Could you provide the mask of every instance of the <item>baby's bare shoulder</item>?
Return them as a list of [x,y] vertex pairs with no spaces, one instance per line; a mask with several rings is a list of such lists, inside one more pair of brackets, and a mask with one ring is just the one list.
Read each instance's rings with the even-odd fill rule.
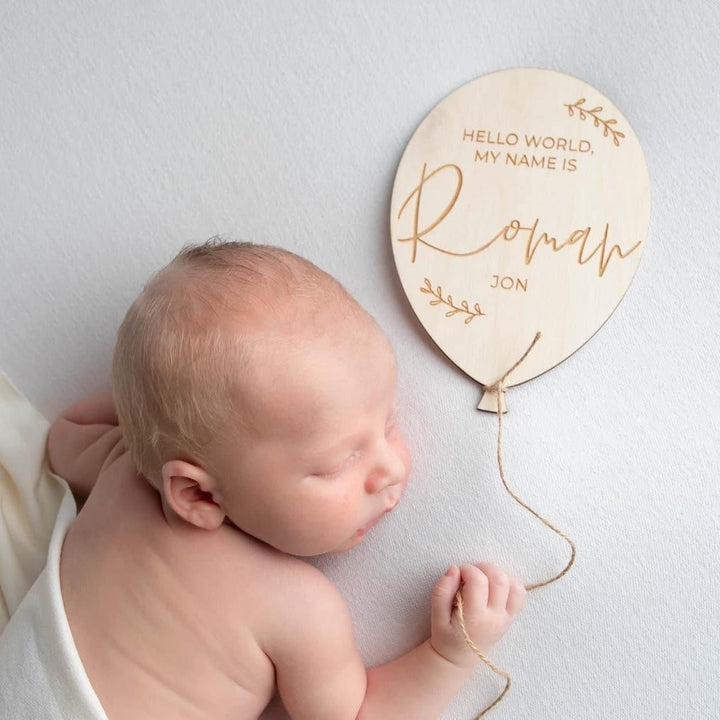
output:
[[233,597],[236,614],[238,597],[242,597],[242,606],[247,609],[246,617],[253,628],[259,643],[272,657],[279,646],[302,636],[317,637],[317,626],[335,622],[343,625],[350,622],[347,607],[339,591],[321,571],[302,559],[282,553],[232,528],[226,528],[223,534],[216,538],[217,548],[226,555],[226,568],[222,572],[223,597],[232,599],[226,604],[223,600],[227,612],[233,612]]
[[335,594],[337,590],[321,571],[302,559],[281,552],[232,527],[227,526],[222,528],[214,539],[217,551],[226,557],[226,561],[231,570],[223,574],[236,589],[258,588],[264,597],[266,604],[271,603],[275,606],[301,603],[320,595]]

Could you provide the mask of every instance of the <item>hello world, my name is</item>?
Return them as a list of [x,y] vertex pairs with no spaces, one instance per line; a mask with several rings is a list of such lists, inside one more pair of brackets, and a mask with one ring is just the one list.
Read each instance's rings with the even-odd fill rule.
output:
[[[574,173],[578,168],[578,156],[593,156],[592,144],[589,140],[550,135],[511,132],[492,130],[463,128],[462,141],[485,146],[474,150],[474,161],[479,163],[551,170],[562,170]],[[570,157],[559,157],[557,153],[567,153]],[[553,151],[552,155],[543,151]]]

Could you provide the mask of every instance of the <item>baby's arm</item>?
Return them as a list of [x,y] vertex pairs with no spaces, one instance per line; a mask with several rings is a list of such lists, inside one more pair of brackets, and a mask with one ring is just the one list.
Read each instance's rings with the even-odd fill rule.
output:
[[112,394],[106,392],[91,396],[67,408],[53,423],[50,428],[47,443],[48,460],[51,470],[65,479],[68,483],[74,495],[79,498],[87,497],[97,479],[103,464],[111,452],[122,439]]
[[317,586],[318,596],[314,598],[309,594],[294,618],[284,618],[285,642],[267,650],[276,667],[278,690],[291,717],[298,720],[434,720],[469,677],[478,660],[467,644],[453,615],[454,598],[462,579],[464,617],[467,631],[482,652],[487,653],[507,629],[522,606],[525,592],[523,586],[492,565],[452,567],[436,585],[432,595],[431,637],[413,650],[394,661],[366,672],[354,644],[349,613],[337,590]]

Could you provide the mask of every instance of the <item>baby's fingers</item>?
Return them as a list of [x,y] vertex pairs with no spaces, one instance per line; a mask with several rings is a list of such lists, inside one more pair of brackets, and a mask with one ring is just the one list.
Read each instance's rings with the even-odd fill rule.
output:
[[452,616],[454,599],[460,584],[460,572],[457,566],[453,565],[447,572],[436,584],[433,590],[432,599],[431,619],[434,626],[441,627],[448,625]]
[[490,563],[480,563],[476,566],[488,577],[488,606],[494,610],[503,611],[507,608],[510,590],[510,580],[506,573],[497,566]]
[[515,579],[511,579],[510,589],[507,604],[507,612],[511,615],[515,615],[520,612],[524,604],[526,593],[524,585]]
[[511,615],[515,615],[522,609],[526,593],[525,586],[515,578],[508,575],[500,568],[490,563],[477,564],[489,578],[489,595],[488,606],[496,610],[505,610]]
[[464,565],[461,569],[462,579],[464,583],[463,590],[463,601],[471,613],[476,610],[484,610],[488,604],[488,579],[484,572],[477,567],[472,565]]

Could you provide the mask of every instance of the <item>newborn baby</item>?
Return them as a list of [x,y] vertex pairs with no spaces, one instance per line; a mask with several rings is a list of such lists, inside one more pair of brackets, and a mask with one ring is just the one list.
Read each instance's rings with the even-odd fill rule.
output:
[[475,644],[485,653],[503,635],[523,604],[524,587],[492,564],[453,566],[436,584],[431,601],[431,638],[394,662],[366,671],[355,647],[349,613],[336,587],[300,557],[343,552],[360,544],[374,525],[396,506],[408,481],[410,458],[396,419],[396,369],[393,351],[379,327],[334,279],[297,255],[272,247],[214,241],[184,250],[149,282],[122,322],[113,359],[113,395],[94,396],[70,408],[52,426],[47,444],[53,471],[66,478],[76,495],[90,495],[65,537],[60,560],[60,588],[73,641],[94,694],[109,719],[258,718],[276,689],[293,720],[435,719],[471,673],[477,661],[454,618],[454,597],[462,582],[465,624]]

